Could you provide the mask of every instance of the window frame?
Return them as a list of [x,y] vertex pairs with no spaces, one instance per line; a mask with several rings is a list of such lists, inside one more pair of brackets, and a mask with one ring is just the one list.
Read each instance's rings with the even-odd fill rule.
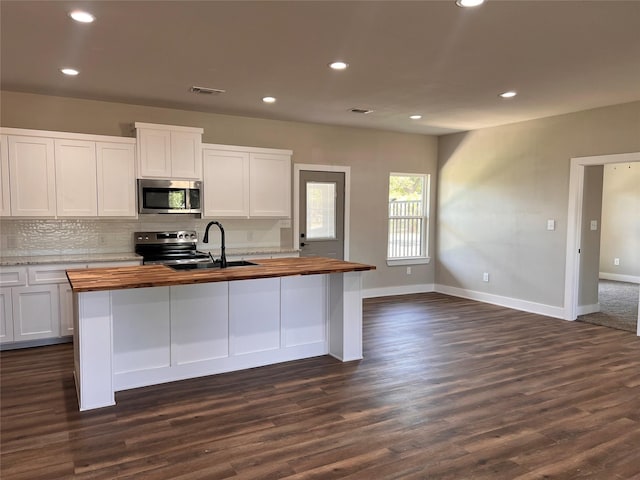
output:
[[[386,262],[388,266],[407,265],[426,264],[430,263],[429,250],[429,231],[430,209],[430,183],[431,175],[424,173],[414,173],[390,172],[387,184],[387,221],[386,252]],[[391,178],[395,176],[414,177],[422,177],[423,181],[422,202],[422,216],[398,216],[392,217],[390,213],[390,201],[389,199]],[[389,244],[391,240],[391,221],[395,218],[420,218],[422,221],[422,234],[420,239],[421,253],[417,256],[395,257],[389,257]]]

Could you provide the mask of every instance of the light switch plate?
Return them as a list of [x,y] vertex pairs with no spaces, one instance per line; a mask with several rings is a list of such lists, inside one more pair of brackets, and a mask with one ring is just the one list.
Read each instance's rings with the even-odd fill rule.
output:
[[591,220],[590,225],[590,230],[595,231],[598,229],[598,221],[596,220]]
[[547,230],[551,231],[555,230],[555,221],[554,219],[550,219],[548,220],[547,221]]

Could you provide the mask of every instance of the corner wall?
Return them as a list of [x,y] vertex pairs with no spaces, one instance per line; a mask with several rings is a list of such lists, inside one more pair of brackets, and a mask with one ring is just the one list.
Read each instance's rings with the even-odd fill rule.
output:
[[[561,317],[564,300],[564,279],[570,159],[574,157],[632,152],[640,150],[640,101],[603,108],[439,137],[438,148],[438,170],[436,283],[439,290],[455,293]],[[555,231],[547,230],[547,222],[555,219]],[[490,282],[482,282],[483,272],[489,272]]]

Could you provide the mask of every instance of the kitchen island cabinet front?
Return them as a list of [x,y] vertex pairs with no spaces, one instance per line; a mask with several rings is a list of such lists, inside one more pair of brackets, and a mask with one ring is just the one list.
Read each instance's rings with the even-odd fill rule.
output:
[[361,271],[273,277],[125,289],[73,292],[76,304],[74,334],[75,372],[80,410],[87,410],[115,404],[115,392],[144,386],[329,354],[343,361],[362,359],[362,316]]

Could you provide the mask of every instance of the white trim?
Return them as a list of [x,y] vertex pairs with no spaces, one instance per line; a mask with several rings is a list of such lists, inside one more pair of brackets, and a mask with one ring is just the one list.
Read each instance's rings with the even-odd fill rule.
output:
[[256,147],[238,146],[234,145],[218,144],[202,143],[201,147],[204,150],[240,151],[254,153],[279,154],[289,155],[293,155],[293,150]]
[[629,275],[610,273],[603,272],[599,272],[599,279],[618,281],[631,283],[640,284],[640,276]]
[[560,307],[532,302],[524,300],[507,297],[491,294],[438,284],[435,284],[435,292],[469,299],[523,311],[556,318],[564,319],[564,309]]
[[410,257],[406,258],[390,258],[386,259],[387,266],[415,265],[418,264],[429,264],[431,260],[431,257]]
[[600,312],[600,305],[601,304],[597,303],[595,304],[578,306],[577,310],[577,314],[578,316],[583,315]]
[[198,133],[202,134],[204,131],[204,129],[199,127],[177,126],[173,125],[158,124],[138,122],[134,122],[134,128],[137,129],[141,128],[146,129],[166,130],[173,131],[177,131],[194,133]]
[[[576,320],[578,308],[579,268],[580,231],[581,232],[583,190],[584,182],[584,167],[586,166],[633,162],[640,162],[640,152],[571,158],[568,206],[568,214],[565,277],[564,312],[562,319]],[[640,334],[640,321],[638,330]]]
[[411,285],[397,286],[363,289],[362,292],[362,297],[367,298],[391,296],[411,294],[422,293],[429,293],[434,292],[434,284],[415,284]]
[[17,136],[40,137],[73,140],[79,140],[101,142],[135,144],[137,139],[128,137],[111,136],[94,134],[88,134],[65,132],[26,129],[7,127],[0,127],[0,134]]
[[[389,226],[392,218],[407,219],[407,218],[420,219],[423,223],[421,243],[421,257],[412,257],[410,258],[423,259],[427,258],[427,261],[421,261],[415,263],[429,263],[430,258],[428,258],[429,246],[429,232],[431,213],[430,209],[431,187],[431,174],[425,173],[414,173],[390,172],[389,175],[387,185],[387,255],[389,254],[388,247],[390,236]],[[417,177],[419,176],[423,178],[422,207],[422,216],[407,216],[391,217],[389,214],[389,203],[390,180],[392,176]],[[407,259],[394,257],[391,258],[387,257],[387,265],[406,265],[412,263],[402,263]]]
[[299,200],[300,186],[299,181],[300,171],[344,172],[345,178],[344,220],[344,260],[349,260],[350,248],[349,250],[350,240],[350,197],[351,193],[350,180],[350,166],[316,165],[318,164],[294,164],[294,178],[293,225],[293,248],[300,251]]

